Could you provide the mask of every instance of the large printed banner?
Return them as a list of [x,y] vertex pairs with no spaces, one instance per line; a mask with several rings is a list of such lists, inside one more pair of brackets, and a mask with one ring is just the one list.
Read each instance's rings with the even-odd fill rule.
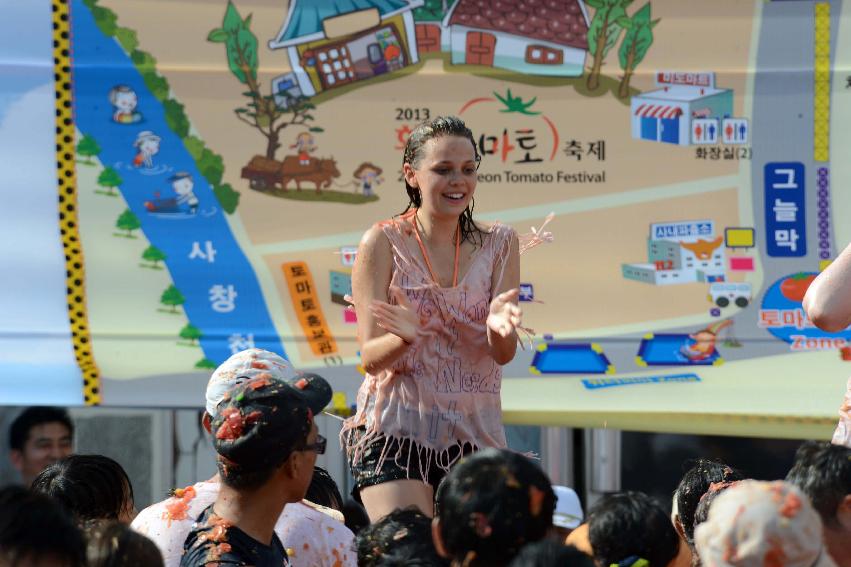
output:
[[[656,425],[681,430],[729,430],[710,423],[725,416],[756,416],[825,428],[832,422],[851,363],[851,330],[829,335],[813,327],[800,307],[807,286],[851,239],[851,193],[831,189],[851,186],[848,129],[851,78],[834,71],[851,63],[851,8],[837,1],[527,0],[220,0],[149,2],[138,0],[58,0],[54,8],[60,204],[71,340],[82,377],[83,402],[104,404],[195,405],[208,372],[232,353],[253,345],[282,353],[300,368],[326,372],[335,379],[337,411],[345,413],[360,380],[355,316],[345,308],[358,241],[370,223],[401,213],[407,202],[399,168],[406,138],[419,121],[444,114],[459,114],[473,130],[482,156],[474,217],[511,224],[521,233],[540,228],[549,213],[553,241],[524,255],[521,262],[523,322],[537,333],[505,370],[506,418],[515,421],[654,428],[647,415],[700,414],[709,426]],[[476,380],[448,367],[449,381],[463,389]],[[19,386],[40,389],[37,378]]]

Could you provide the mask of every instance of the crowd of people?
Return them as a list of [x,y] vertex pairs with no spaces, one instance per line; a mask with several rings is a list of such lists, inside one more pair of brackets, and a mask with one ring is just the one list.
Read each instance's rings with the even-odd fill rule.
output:
[[714,567],[851,567],[851,448],[834,442],[803,442],[784,481],[753,481],[734,466],[703,458],[690,464],[668,504],[632,490],[604,495],[584,514],[577,494],[568,487],[555,486],[532,458],[506,449],[486,448],[460,458],[438,484],[431,507],[402,506],[372,520],[358,504],[344,499],[330,474],[314,464],[327,445],[313,419],[331,400],[331,387],[318,375],[292,373],[282,357],[255,348],[234,355],[214,372],[208,384],[203,422],[217,453],[218,475],[174,491],[170,497],[137,513],[131,481],[119,463],[102,455],[72,454],[73,423],[63,409],[30,407],[19,416],[10,430],[12,459],[29,488],[14,486],[0,490],[0,566],[189,566],[230,565],[321,567],[437,566]]
[[[804,442],[785,480],[755,481],[731,464],[702,459],[690,464],[668,504],[636,491],[603,494],[584,515],[578,495],[568,487],[554,485],[533,458],[508,449],[501,417],[501,367],[513,359],[523,329],[518,297],[520,254],[549,238],[540,228],[525,236],[498,222],[488,225],[472,220],[479,156],[473,133],[457,117],[439,117],[417,126],[406,143],[402,171],[409,203],[403,214],[371,226],[361,241],[352,276],[352,302],[365,377],[358,394],[357,412],[343,426],[341,439],[355,483],[351,499],[344,499],[332,478],[315,463],[329,442],[319,434],[314,418],[331,402],[332,388],[320,375],[297,372],[279,355],[255,348],[236,353],[214,371],[207,384],[202,423],[215,448],[218,472],[137,513],[131,480],[118,462],[104,456],[72,454],[73,423],[61,409],[30,408],[17,419],[10,431],[11,457],[26,486],[0,489],[0,565],[213,567],[221,565],[322,567],[387,566],[756,567],[851,567],[851,398],[846,399],[833,442]],[[851,288],[851,248],[815,282],[804,304],[815,324],[844,329],[851,321],[851,292],[841,302],[835,298]]]

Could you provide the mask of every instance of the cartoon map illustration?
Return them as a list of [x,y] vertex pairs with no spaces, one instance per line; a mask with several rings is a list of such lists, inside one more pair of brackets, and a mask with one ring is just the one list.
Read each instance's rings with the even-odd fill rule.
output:
[[522,233],[539,226],[551,211],[554,241],[522,256],[524,324],[536,330],[535,340],[506,368],[505,376],[535,380],[626,377],[694,372],[702,383],[643,386],[643,391],[703,387],[707,376],[734,376],[738,364],[759,359],[769,373],[795,360],[803,350],[832,366],[851,356],[849,331],[826,336],[805,320],[799,301],[809,282],[851,238],[836,220],[851,204],[830,188],[850,183],[848,168],[834,163],[840,118],[847,111],[845,78],[831,71],[851,47],[841,36],[849,7],[839,2],[683,2],[676,0],[246,0],[160,3],[155,11],[142,1],[72,0],[70,13],[79,230],[86,261],[85,289],[94,356],[104,380],[143,392],[146,379],[175,376],[173,396],[183,401],[179,377],[201,375],[238,350],[252,345],[282,352],[300,369],[327,368],[350,398],[359,381],[355,317],[345,307],[358,240],[369,224],[402,212],[407,201],[399,176],[403,143],[418,121],[444,114],[459,114],[474,130],[482,157],[475,207],[476,219],[509,223]]

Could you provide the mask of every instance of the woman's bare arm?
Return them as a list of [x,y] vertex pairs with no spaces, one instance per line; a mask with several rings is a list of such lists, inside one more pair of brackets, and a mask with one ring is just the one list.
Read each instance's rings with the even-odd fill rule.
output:
[[842,252],[813,282],[807,291],[803,301],[803,307],[810,320],[819,328],[829,332],[836,332],[845,329],[851,322],[851,244],[842,251]]
[[397,335],[390,332],[381,327],[381,317],[377,316],[373,306],[375,302],[387,304],[388,292],[392,276],[393,260],[390,243],[380,227],[374,225],[364,235],[360,243],[352,274],[353,295],[357,317],[358,340],[360,347],[362,363],[367,372],[375,374],[389,367],[407,351],[410,342]]
[[[517,304],[519,293],[519,238],[513,232],[507,257],[502,260],[505,264],[504,268],[499,264],[495,265],[492,280],[492,298],[490,312],[488,319],[487,330],[488,342],[491,356],[498,364],[503,365],[511,361],[515,356],[517,344],[517,336],[516,327],[520,324],[521,312]],[[502,277],[499,281],[500,272],[502,272]]]

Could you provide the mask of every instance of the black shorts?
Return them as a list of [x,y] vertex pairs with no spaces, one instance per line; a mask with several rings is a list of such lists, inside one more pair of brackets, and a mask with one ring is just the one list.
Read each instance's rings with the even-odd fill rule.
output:
[[[433,457],[429,464],[423,452],[418,450],[418,445],[408,439],[399,440],[386,438],[380,435],[365,447],[357,463],[353,462],[350,457],[349,464],[355,483],[352,493],[356,500],[360,501],[359,490],[368,487],[396,480],[418,480],[430,485],[435,491],[448,472],[437,465]],[[456,445],[449,448],[447,457],[450,462],[456,461],[461,457],[475,452],[472,444],[466,443],[462,446]],[[362,426],[350,432],[350,447],[366,432]],[[384,462],[377,469],[383,450],[385,455]]]

